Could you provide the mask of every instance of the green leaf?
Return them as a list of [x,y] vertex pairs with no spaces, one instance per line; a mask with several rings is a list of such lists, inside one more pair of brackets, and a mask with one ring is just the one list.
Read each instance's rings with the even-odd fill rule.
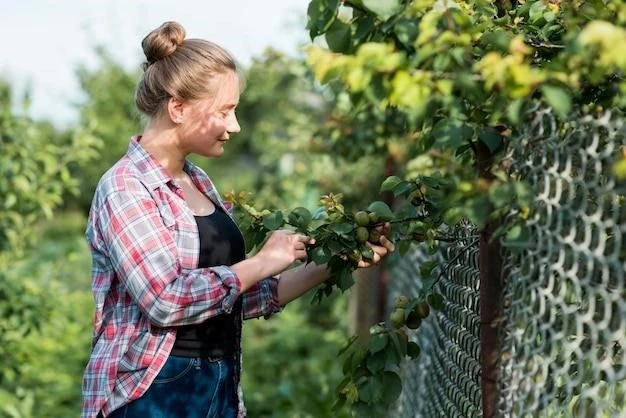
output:
[[510,122],[516,125],[521,122],[524,105],[524,101],[521,99],[516,99],[510,103],[507,107],[507,116]]
[[385,20],[392,16],[400,11],[401,5],[400,0],[363,0],[364,7],[371,11],[381,18],[381,19]]
[[486,145],[492,155],[498,152],[502,148],[503,144],[503,139],[501,135],[493,128],[482,128],[478,130],[478,137],[481,142]]
[[354,230],[354,226],[352,223],[342,222],[340,223],[334,223],[329,225],[329,228],[334,232],[341,235],[346,234]]
[[289,223],[297,227],[305,228],[311,223],[312,219],[312,215],[310,211],[306,208],[302,207],[297,207],[292,210],[288,216]]
[[307,10],[307,23],[306,27],[309,31],[310,38],[312,40],[319,35],[325,32],[334,21],[337,15],[337,9],[339,6],[339,0],[311,0]]
[[510,183],[505,183],[501,184],[496,184],[491,187],[488,192],[491,201],[495,207],[500,208],[513,204],[515,201],[516,195],[514,185]]
[[379,201],[374,201],[367,207],[368,211],[376,213],[379,217],[381,221],[388,221],[394,218],[393,213],[389,207],[385,202]]
[[380,371],[384,370],[385,366],[387,362],[386,350],[384,351],[379,351],[371,354],[367,357],[366,364],[367,368],[370,372],[375,374]]
[[380,192],[387,192],[393,190],[396,186],[397,185],[403,181],[398,177],[396,176],[390,176],[385,179],[381,185],[380,190]]
[[398,398],[402,391],[402,381],[400,377],[397,373],[390,371],[385,371],[383,375],[383,393],[382,400],[385,404],[390,405],[394,403]]
[[527,226],[523,225],[514,225],[508,230],[504,239],[503,245],[515,253],[518,253],[524,249],[527,248],[530,242],[530,231]]
[[332,256],[331,252],[328,248],[321,246],[317,246],[311,250],[309,255],[311,260],[312,261],[319,265],[324,264],[328,262]]
[[370,341],[369,344],[369,348],[370,352],[375,353],[384,349],[387,345],[389,341],[388,335],[385,333],[379,333],[381,334],[376,334],[372,336]]
[[262,222],[265,228],[269,230],[276,230],[282,227],[284,223],[284,217],[282,211],[277,211],[264,216]]
[[566,116],[571,108],[571,96],[565,89],[558,87],[547,85],[542,85],[541,90],[545,99],[555,112],[562,117]]
[[437,293],[432,293],[427,296],[427,301],[432,308],[436,310],[440,310],[443,309],[444,305],[444,300],[443,296]]
[[351,26],[345,23],[340,20],[336,19],[330,26],[325,34],[326,41],[329,47],[333,52],[344,53],[350,49],[351,45]]
[[313,212],[312,217],[312,219],[315,220],[322,220],[328,218],[328,214],[326,209],[323,207],[319,207]]
[[473,136],[473,129],[462,122],[462,121],[454,119],[443,119],[436,123],[430,134],[434,141],[433,146],[441,148],[454,149],[458,147]]
[[360,386],[358,391],[360,400],[366,403],[372,402],[375,395],[377,391],[376,383],[372,379],[368,379]]
[[413,182],[406,181],[402,181],[393,188],[393,193],[395,197],[401,196],[405,196],[417,188],[417,185]]

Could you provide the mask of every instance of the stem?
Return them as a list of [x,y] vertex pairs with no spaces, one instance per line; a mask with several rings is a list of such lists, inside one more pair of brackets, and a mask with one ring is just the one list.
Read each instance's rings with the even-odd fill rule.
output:
[[[480,235],[458,236],[446,236],[442,235],[433,237],[433,241],[438,241],[450,243],[460,241],[464,239],[473,238],[477,239]],[[397,237],[399,238],[394,241],[397,242],[410,240],[417,241],[424,241],[425,237],[423,234],[415,233],[412,235],[408,235]]]

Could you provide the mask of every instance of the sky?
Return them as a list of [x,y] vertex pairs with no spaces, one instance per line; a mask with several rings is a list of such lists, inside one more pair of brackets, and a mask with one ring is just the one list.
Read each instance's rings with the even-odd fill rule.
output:
[[305,28],[308,0],[232,0],[224,1],[206,0],[202,1],[182,0],[0,0],[0,38],[2,42],[0,60],[0,78],[7,79],[19,94],[28,88],[32,94],[31,116],[52,121],[58,126],[69,126],[77,117],[76,107],[80,102],[80,91],[75,74],[76,68],[80,65],[96,68],[97,60],[93,51],[95,45],[103,45],[119,63],[130,69],[137,69],[143,60],[141,41],[148,32],[168,20],[178,21],[185,27],[188,37],[209,39],[223,46],[245,65],[270,45],[293,56],[300,54],[302,47],[308,40]]

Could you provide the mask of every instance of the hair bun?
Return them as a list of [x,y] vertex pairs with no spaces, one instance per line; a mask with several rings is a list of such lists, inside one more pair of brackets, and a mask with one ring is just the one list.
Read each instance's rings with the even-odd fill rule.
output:
[[142,47],[147,61],[144,65],[144,70],[150,65],[170,55],[184,42],[186,34],[183,26],[176,22],[165,22],[157,28],[151,31],[142,41]]

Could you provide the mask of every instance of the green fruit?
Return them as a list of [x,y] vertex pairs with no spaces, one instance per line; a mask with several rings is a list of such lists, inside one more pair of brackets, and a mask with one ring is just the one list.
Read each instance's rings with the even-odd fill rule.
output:
[[394,308],[403,308],[407,306],[409,302],[409,298],[403,295],[398,295],[400,296],[397,296],[394,302]]
[[355,234],[357,242],[363,243],[367,241],[369,238],[369,231],[366,227],[362,226],[356,227]]
[[379,243],[381,235],[380,232],[374,229],[369,232],[369,234],[368,241],[372,243]]
[[421,319],[415,310],[413,310],[407,315],[406,322],[406,326],[411,329],[417,329],[421,324]]
[[369,220],[370,224],[376,224],[378,223],[380,219],[377,213],[373,212],[372,212],[370,213],[369,214]]
[[349,254],[350,259],[351,259],[356,263],[360,262],[362,260],[362,256],[360,251],[359,250],[355,248]]
[[355,213],[354,217],[355,223],[359,226],[368,226],[370,222],[370,218],[368,213],[364,211],[359,211]]
[[392,311],[389,317],[389,321],[392,327],[398,329],[396,328],[400,328],[405,325],[405,314],[404,309],[397,308]]
[[361,254],[363,258],[369,260],[373,259],[374,255],[374,251],[370,248],[369,247],[365,247],[361,249]]
[[424,319],[428,317],[430,312],[430,306],[426,301],[422,301],[415,306],[415,311],[418,316],[422,319]]

